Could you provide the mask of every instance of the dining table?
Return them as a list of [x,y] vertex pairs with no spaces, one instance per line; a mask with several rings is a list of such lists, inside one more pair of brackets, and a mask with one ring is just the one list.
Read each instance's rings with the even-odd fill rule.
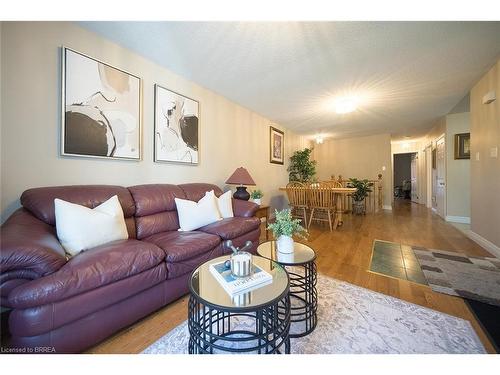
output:
[[[357,189],[356,188],[340,187],[322,187],[330,190],[334,193],[336,205],[335,216],[333,225],[334,229],[336,229],[343,224],[343,200],[341,196],[354,193]],[[280,187],[279,190],[281,191],[285,191],[288,189],[285,187]],[[315,188],[313,185],[311,188]]]

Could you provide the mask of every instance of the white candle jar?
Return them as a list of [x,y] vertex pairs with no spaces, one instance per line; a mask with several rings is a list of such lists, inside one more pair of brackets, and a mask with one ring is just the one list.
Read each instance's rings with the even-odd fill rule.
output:
[[239,251],[232,254],[230,260],[231,272],[233,276],[238,277],[247,277],[251,275],[252,267],[252,254],[248,252],[243,251]]

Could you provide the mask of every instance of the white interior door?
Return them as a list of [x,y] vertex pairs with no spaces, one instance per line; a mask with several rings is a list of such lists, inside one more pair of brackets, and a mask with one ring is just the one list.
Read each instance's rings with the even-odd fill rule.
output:
[[417,174],[417,168],[418,154],[416,153],[412,155],[411,160],[411,201],[415,203],[418,203],[418,195]]
[[432,206],[432,152],[432,146],[428,146],[425,150],[426,168],[426,202],[426,206],[429,208],[433,207]]
[[445,204],[446,184],[445,147],[445,140],[444,136],[437,140],[436,147],[436,209],[439,216],[445,218],[446,213]]

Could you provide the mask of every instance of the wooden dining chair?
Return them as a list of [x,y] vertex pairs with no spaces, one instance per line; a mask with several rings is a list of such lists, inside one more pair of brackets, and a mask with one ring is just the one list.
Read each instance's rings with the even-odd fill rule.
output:
[[319,187],[311,188],[307,190],[308,194],[308,198],[309,206],[311,210],[309,218],[308,228],[309,228],[313,220],[318,221],[325,222],[329,222],[330,231],[332,231],[332,218],[335,214],[335,195],[331,188],[327,186],[319,184],[321,185]]
[[342,183],[336,180],[326,180],[328,181],[324,181],[320,182],[320,186],[322,187],[337,188],[343,188]]
[[289,205],[291,209],[292,217],[297,217],[302,219],[303,225],[307,227],[307,208],[308,210],[307,192],[308,188],[302,183],[298,182],[291,182],[287,184],[286,189],[287,196],[289,201]]

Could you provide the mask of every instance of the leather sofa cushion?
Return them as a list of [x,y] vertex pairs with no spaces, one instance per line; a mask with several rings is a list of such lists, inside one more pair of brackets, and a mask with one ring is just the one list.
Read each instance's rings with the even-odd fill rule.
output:
[[136,218],[136,222],[137,238],[141,240],[145,238],[153,235],[158,233],[170,231],[177,231],[179,228],[179,222],[178,218],[177,211],[168,211],[150,215]]
[[152,268],[127,278],[118,281],[63,300],[48,304],[25,309],[14,309],[11,313],[9,320],[10,332],[17,336],[32,336],[42,334],[50,331],[124,300],[156,285],[163,282],[167,279],[167,271],[165,262]]
[[260,219],[253,217],[245,218],[247,217],[234,217],[232,218],[227,218],[217,222],[208,225],[198,229],[200,231],[218,236],[225,240],[232,239],[240,236],[250,232],[260,227]]
[[222,243],[220,245],[206,252],[192,258],[180,261],[174,262],[168,262],[166,263],[168,274],[168,280],[178,278],[186,274],[190,274],[193,270],[205,262],[209,260],[217,257],[222,255],[221,249]]
[[133,186],[129,188],[136,205],[136,235],[139,240],[161,232],[170,231],[176,231],[179,227],[179,222],[175,202],[175,198],[185,199],[185,195],[182,189],[175,185],[165,184],[149,184]]
[[60,270],[47,276],[22,285],[11,292],[9,299],[11,306],[22,308],[37,306],[62,300],[109,284],[132,276],[154,267],[164,261],[165,257],[164,251],[153,244],[136,240],[128,239],[115,241],[83,252],[68,261]]
[[237,217],[253,217],[259,208],[259,205],[256,204],[252,202],[240,200],[238,199],[234,199],[232,200],[234,216]]
[[[247,251],[253,254],[256,254],[256,251],[259,244],[260,232],[260,228],[258,228],[241,236],[231,239],[232,242],[235,247],[240,248],[244,246],[247,241],[251,241],[252,245]],[[225,245],[225,242],[222,242],[220,246],[221,249],[220,253],[223,255],[228,255],[232,253],[232,250]]]
[[190,183],[186,184],[182,184],[177,186],[182,189],[186,197],[185,199],[191,200],[197,202],[204,196],[207,191],[215,190],[213,191],[218,198],[223,193],[221,189],[217,186],[212,184],[204,183]]
[[[23,336],[13,335],[9,341],[10,347],[54,347],[57,353],[76,353],[84,351],[107,338],[121,329],[126,327],[154,311],[177,299],[188,292],[188,285],[187,280],[189,275],[172,280],[163,282],[112,305],[41,335],[31,336]],[[23,320],[19,319],[18,323],[23,324]]]
[[55,216],[54,199],[57,198],[73,203],[85,206],[92,209],[99,205],[113,196],[117,195],[121,204],[125,218],[133,217],[135,210],[135,204],[129,191],[125,187],[106,185],[76,185],[72,186],[62,186],[35,188],[24,191],[20,198],[22,206],[39,219],[50,225],[55,225]]
[[2,283],[9,278],[7,272],[19,271],[18,276],[11,276],[16,278],[35,279],[56,271],[66,264],[65,252],[57,238],[55,228],[34,217],[26,209],[20,208],[0,227],[0,279]]
[[210,251],[221,243],[221,240],[218,236],[198,231],[181,232],[177,231],[169,231],[155,234],[144,239],[144,241],[154,244],[163,249],[166,255],[166,262],[171,263],[180,262],[200,255]]
[[147,184],[134,186],[128,188],[135,202],[136,208],[135,217],[141,217],[151,215],[166,211],[176,211],[175,198],[186,199],[186,197],[182,189],[178,185],[164,184]]

